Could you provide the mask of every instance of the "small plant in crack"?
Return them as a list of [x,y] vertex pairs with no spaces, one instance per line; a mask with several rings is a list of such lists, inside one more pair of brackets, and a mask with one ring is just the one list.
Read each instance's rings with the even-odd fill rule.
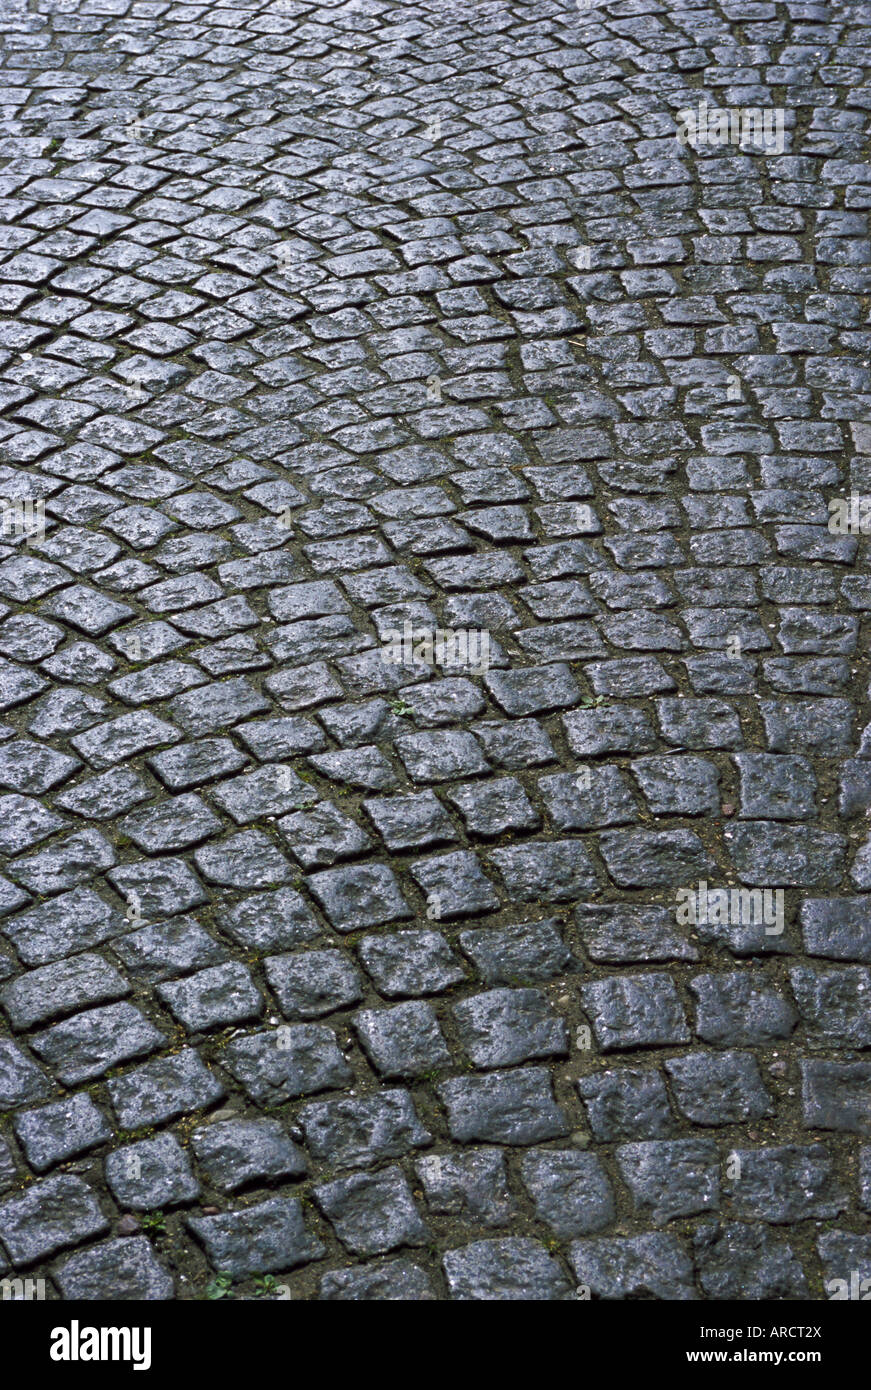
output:
[[219,1273],[205,1288],[205,1299],[213,1301],[228,1297],[232,1291],[233,1277],[230,1273]]
[[390,702],[389,706],[392,712],[399,717],[406,717],[413,714],[413,707],[400,699]]
[[157,1235],[166,1233],[166,1222],[164,1214],[158,1211],[144,1214],[140,1219],[140,1223],[143,1230]]

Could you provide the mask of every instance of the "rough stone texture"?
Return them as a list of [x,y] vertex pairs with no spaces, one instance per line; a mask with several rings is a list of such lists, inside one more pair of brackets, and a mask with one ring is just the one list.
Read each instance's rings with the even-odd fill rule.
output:
[[69,1258],[54,1274],[55,1281],[64,1299],[99,1301],[151,1301],[172,1299],[173,1295],[173,1280],[160,1264],[149,1241],[143,1237],[108,1241]]
[[[226,6],[99,0],[4,0],[0,33],[0,1267],[26,1270],[62,1299],[200,1299],[221,1273],[234,1300],[263,1296],[267,1273],[300,1300],[822,1299],[842,1270],[866,1270],[871,1187],[871,710],[869,706],[871,429],[870,11],[855,0],[421,0],[259,0]],[[684,139],[698,104],[784,115],[782,141]]]
[[265,1202],[223,1215],[188,1218],[188,1225],[205,1248],[214,1267],[236,1276],[289,1269],[317,1258],[323,1251],[323,1246],[306,1228],[299,1202],[282,1198],[272,1198]]
[[567,1278],[558,1264],[538,1241],[521,1238],[483,1241],[446,1253],[443,1262],[451,1298],[463,1301],[500,1300],[523,1301],[543,1301],[564,1300],[572,1297],[572,1291]]

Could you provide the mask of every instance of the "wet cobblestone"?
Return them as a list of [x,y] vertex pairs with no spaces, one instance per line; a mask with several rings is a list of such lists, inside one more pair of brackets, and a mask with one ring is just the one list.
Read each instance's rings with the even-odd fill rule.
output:
[[871,850],[870,567],[871,5],[860,0],[336,0],[0,0],[0,1275],[44,1278],[49,1299],[825,1300],[828,1282],[871,1270]]

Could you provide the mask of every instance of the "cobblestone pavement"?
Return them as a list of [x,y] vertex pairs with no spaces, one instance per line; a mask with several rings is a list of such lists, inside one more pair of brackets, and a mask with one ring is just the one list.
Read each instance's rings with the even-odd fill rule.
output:
[[871,1277],[871,891],[868,509],[836,501],[871,493],[869,4],[707,0],[448,0],[181,4],[154,0],[3,0],[0,114],[0,493],[0,792],[0,1276],[43,1279],[48,1298],[559,1299],[826,1299],[826,1281]]

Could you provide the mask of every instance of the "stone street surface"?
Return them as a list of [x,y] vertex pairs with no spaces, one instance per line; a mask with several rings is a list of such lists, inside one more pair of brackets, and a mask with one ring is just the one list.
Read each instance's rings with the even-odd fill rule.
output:
[[306,1300],[822,1300],[863,1296],[871,1281],[871,744],[868,637],[871,614],[871,239],[871,4],[773,0],[310,0],[2,0],[0,118],[0,1279],[3,1298]]

